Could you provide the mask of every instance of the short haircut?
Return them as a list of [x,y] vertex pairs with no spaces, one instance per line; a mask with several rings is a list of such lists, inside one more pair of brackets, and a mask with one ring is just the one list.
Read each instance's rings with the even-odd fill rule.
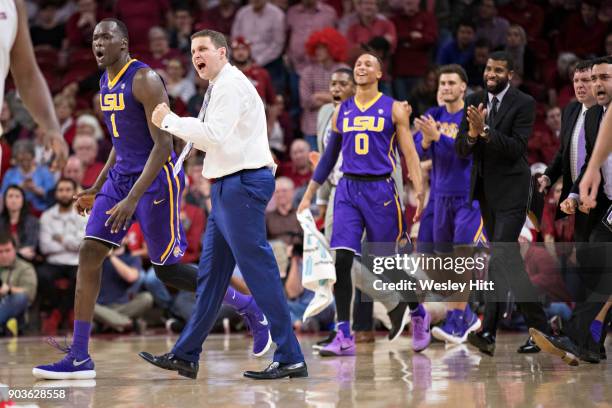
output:
[[463,67],[457,64],[448,64],[450,65],[445,65],[440,67],[438,71],[438,81],[442,74],[457,74],[463,82],[467,84],[468,82],[468,77]]
[[65,182],[70,183],[75,191],[78,187],[76,182],[72,179],[64,177],[62,177],[57,181],[56,185],[56,189],[58,187],[60,183]]
[[218,49],[221,48],[225,48],[229,52],[230,49],[225,35],[217,31],[207,29],[196,32],[192,35],[191,40],[201,37],[209,37],[214,46]]
[[575,71],[573,72],[583,72],[591,69],[593,64],[593,60],[581,60],[579,61],[578,61],[574,69]]
[[384,66],[382,61],[378,55],[374,52],[372,50],[366,49],[365,52],[363,52],[359,55],[357,59],[364,55],[370,55],[374,57],[377,61],[382,72]]
[[596,58],[591,61],[592,63],[591,67],[596,66],[594,65],[608,64],[612,64],[612,56],[603,56],[605,57],[600,57]]
[[513,71],[514,69],[514,63],[513,59],[509,53],[505,51],[498,51],[491,53],[488,58],[489,59],[496,61],[505,61],[508,69],[509,71]]
[[0,245],[5,245],[11,243],[16,248],[16,244],[14,239],[12,235],[8,229],[3,228],[1,229],[0,230]]
[[108,22],[115,22],[119,30],[123,37],[124,38],[126,38],[129,42],[129,36],[127,26],[121,20],[114,18],[104,18],[106,19],[102,19],[99,23]]
[[33,141],[29,139],[21,139],[16,141],[13,145],[12,150],[12,156],[15,157],[20,153],[28,153],[34,157],[35,155],[35,146]]
[[351,69],[344,67],[343,67],[335,70],[332,74],[332,75],[337,73],[342,74],[347,74],[352,82],[355,83],[353,72]]
[[461,26],[470,27],[475,31],[477,30],[477,27],[474,21],[468,18],[463,18],[465,19],[460,20],[455,31],[455,33],[458,32],[458,31]]

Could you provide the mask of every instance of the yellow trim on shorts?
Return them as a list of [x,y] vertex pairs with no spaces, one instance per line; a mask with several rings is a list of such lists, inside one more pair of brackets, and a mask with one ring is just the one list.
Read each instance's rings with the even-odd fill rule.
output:
[[172,183],[169,170],[167,164],[162,167],[166,173],[168,184],[170,196],[170,221],[171,235],[171,239],[166,249],[160,258],[160,262],[163,264],[168,255],[169,255],[175,241],[174,222],[174,211],[175,213],[174,204],[174,194],[172,186]]
[[[180,240],[181,238],[179,221],[180,223],[180,215],[179,210],[180,206],[181,194],[180,183],[178,178],[178,174],[177,175],[173,177],[176,182],[177,193],[176,194],[176,214],[177,220],[176,224],[178,239]],[[172,172],[174,175],[174,165],[170,160],[169,163],[172,168]]]

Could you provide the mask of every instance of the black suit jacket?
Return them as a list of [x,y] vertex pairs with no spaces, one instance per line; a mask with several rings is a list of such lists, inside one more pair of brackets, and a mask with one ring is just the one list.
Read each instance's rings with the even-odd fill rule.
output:
[[[521,208],[526,209],[530,185],[530,171],[526,156],[528,139],[531,134],[535,117],[535,103],[534,98],[510,86],[499,107],[493,123],[490,127],[490,137],[488,142],[479,137],[475,144],[468,143],[468,128],[467,115],[464,115],[455,144],[456,150],[460,156],[466,157],[473,153],[473,162],[471,174],[470,200],[477,199],[482,202],[484,199],[491,210],[503,210]],[[487,92],[483,90],[468,96],[466,100],[466,107],[472,105],[476,107],[481,103],[486,107],[488,100]]]
[[562,191],[557,208],[556,218],[561,218],[567,215],[560,210],[560,203],[564,201],[568,196],[571,190],[573,183],[571,177],[571,163],[570,158],[572,135],[582,107],[582,104],[578,102],[572,102],[566,106],[563,112],[561,129],[560,134],[561,143],[559,149],[544,174],[551,180],[551,184],[555,184],[558,179],[562,177],[563,184]]
[[[585,162],[579,175],[572,187],[571,192],[579,195],[579,184],[585,172],[594,149],[598,134],[601,121],[604,111],[602,106],[596,105],[587,110],[585,117],[585,141],[586,155]],[[589,212],[588,216],[587,231],[588,235],[595,223],[600,222],[605,212],[610,207],[610,201],[607,197],[604,191],[604,180],[602,175],[602,180],[599,187],[597,195],[597,206]]]

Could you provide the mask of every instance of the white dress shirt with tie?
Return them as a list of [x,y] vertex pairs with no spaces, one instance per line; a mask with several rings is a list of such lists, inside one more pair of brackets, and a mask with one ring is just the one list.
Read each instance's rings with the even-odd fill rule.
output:
[[192,142],[196,148],[207,153],[202,173],[205,178],[219,178],[242,170],[269,167],[274,171],[275,165],[269,147],[264,106],[260,96],[248,78],[238,69],[227,62],[217,76],[210,81],[213,87],[203,120],[191,117],[184,118],[170,112],[164,119],[160,128],[188,142]]

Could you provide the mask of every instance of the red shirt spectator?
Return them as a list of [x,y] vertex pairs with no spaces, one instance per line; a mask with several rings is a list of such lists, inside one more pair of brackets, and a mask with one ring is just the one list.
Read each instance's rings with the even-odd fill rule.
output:
[[238,10],[238,8],[233,0],[220,0],[218,6],[207,10],[202,10],[196,24],[196,30],[211,29],[222,33],[228,36],[230,35],[234,19]]
[[560,143],[559,138],[561,123],[561,111],[559,107],[548,108],[546,115],[546,126],[540,130],[535,130],[533,135],[528,142],[528,161],[529,165],[539,162],[546,164],[550,164],[559,148]]
[[157,26],[165,26],[169,19],[170,5],[168,0],[117,0],[114,13],[117,18],[125,23],[128,28],[130,47],[130,51],[135,54],[140,53],[144,53],[147,51],[149,42],[148,35],[151,28]]
[[250,44],[242,37],[237,37],[232,43],[232,63],[238,68],[249,78],[262,98],[266,105],[270,105],[275,102],[276,94],[268,71],[259,66],[252,61],[251,56]]
[[154,69],[166,70],[168,62],[173,59],[178,59],[184,62],[184,58],[180,51],[169,47],[169,35],[162,27],[152,27],[149,32],[149,50],[148,54],[142,54],[141,59]]
[[608,25],[598,20],[597,14],[599,9],[587,1],[583,1],[581,5],[581,13],[570,15],[563,26],[560,35],[558,48],[560,52],[571,52],[582,58],[589,58],[595,55],[600,55],[604,52],[603,47],[604,41],[608,32]]
[[180,262],[183,263],[198,263],[201,253],[201,243],[202,235],[204,231],[206,223],[206,217],[202,209],[194,205],[186,203],[183,199],[180,217],[185,231],[187,243],[187,247],[184,255]]
[[66,36],[68,40],[68,44],[70,48],[86,48],[91,55],[91,43],[95,26],[98,22],[107,17],[112,16],[101,8],[96,6],[96,0],[79,0],[77,4],[78,11],[69,18],[66,25]]
[[96,181],[105,164],[97,161],[96,160],[98,149],[98,145],[94,137],[89,135],[83,135],[77,134],[74,139],[72,146],[76,156],[81,160],[85,168],[85,173],[83,177],[82,186],[85,188],[90,188]]
[[289,42],[287,54],[295,72],[301,73],[302,69],[310,62],[305,50],[306,42],[312,33],[330,27],[335,27],[337,20],[337,15],[334,9],[330,6],[316,0],[302,0],[300,3],[290,7],[287,13],[287,26],[289,30]]
[[404,6],[403,13],[399,15],[395,15],[391,20],[397,30],[397,49],[393,57],[393,76],[410,77],[423,76],[426,72],[429,65],[430,51],[432,47],[436,43],[438,35],[438,27],[436,18],[434,14],[426,11],[419,10],[419,0],[404,1]]
[[[367,44],[373,37],[383,37],[390,43],[390,52],[393,53],[396,47],[397,41],[396,29],[393,23],[389,20],[383,17],[378,16],[376,6],[374,6],[374,14],[370,16],[370,13],[366,14],[360,12],[360,21],[348,28],[347,39],[349,43],[350,50],[349,55],[350,60],[356,59],[361,52],[361,48],[362,44]],[[363,10],[365,5],[374,0],[363,0],[361,8]]]
[[523,27],[527,33],[529,40],[533,40],[539,37],[541,33],[544,21],[545,14],[540,6],[526,0],[515,0],[499,8],[500,16],[505,18],[512,24],[517,24]]
[[281,164],[278,170],[278,176],[282,176],[290,178],[293,182],[296,189],[308,183],[312,176],[312,170],[308,156],[310,149],[309,143],[302,139],[297,139],[293,141],[290,150],[290,162],[285,162]]

